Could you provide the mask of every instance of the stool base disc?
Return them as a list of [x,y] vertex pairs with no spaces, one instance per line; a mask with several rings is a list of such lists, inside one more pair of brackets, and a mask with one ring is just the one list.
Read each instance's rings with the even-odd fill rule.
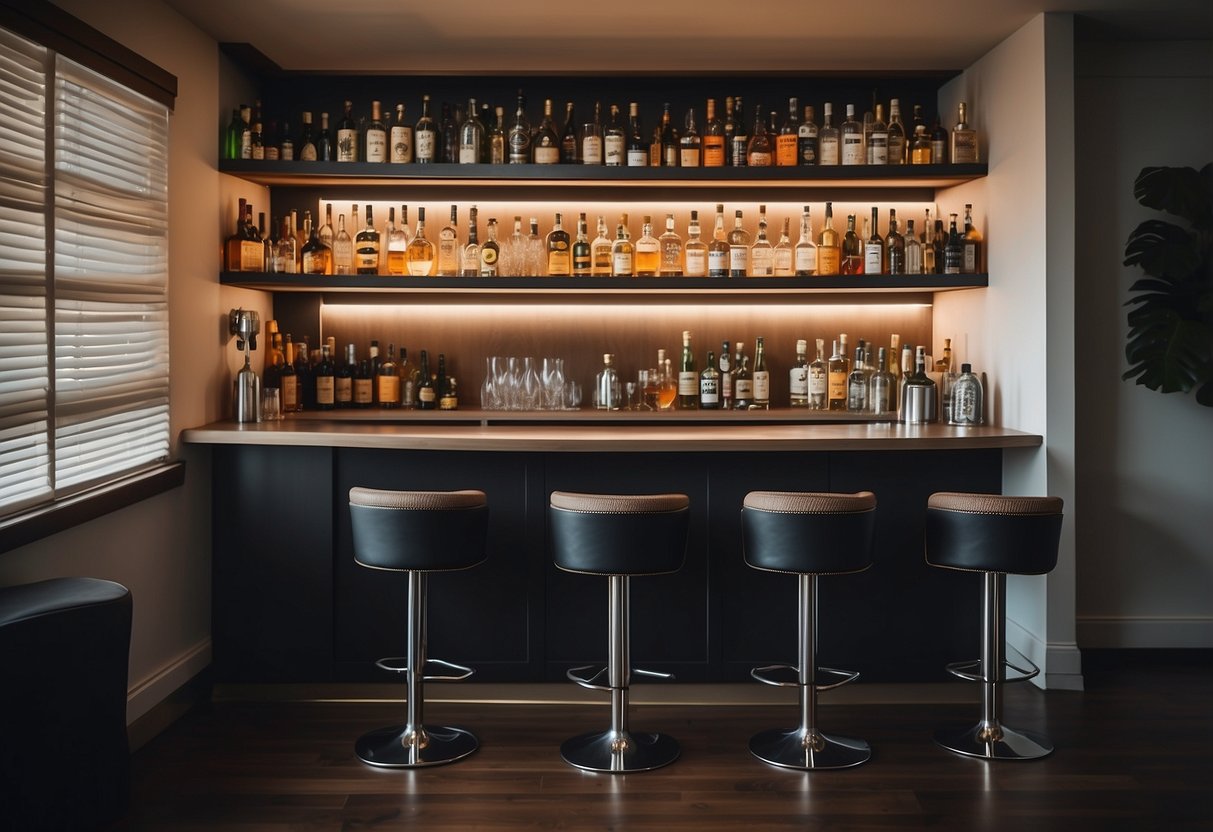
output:
[[935,742],[947,750],[964,755],[993,760],[1028,760],[1041,758],[1053,753],[1053,746],[1046,738],[1038,734],[1014,730],[1001,725],[1002,737],[999,741],[985,741],[977,737],[983,726],[979,723],[968,727],[952,726],[938,729],[934,736]]
[[466,729],[447,726],[424,726],[423,730],[428,737],[428,742],[421,748],[405,744],[402,739],[407,726],[397,725],[374,730],[365,734],[356,741],[355,752],[359,759],[372,766],[387,768],[411,768],[438,765],[455,761],[471,754],[478,749],[478,739]]
[[848,768],[867,762],[871,756],[871,748],[865,740],[820,734],[825,743],[821,750],[807,748],[804,741],[805,732],[798,728],[790,730],[774,729],[758,733],[751,738],[749,748],[754,756],[772,765],[801,770],[818,770]]
[[652,733],[615,732],[609,731],[587,733],[567,740],[561,746],[561,756],[570,765],[588,771],[615,773],[622,773],[651,770],[665,766],[675,761],[681,752],[676,740],[666,734]]

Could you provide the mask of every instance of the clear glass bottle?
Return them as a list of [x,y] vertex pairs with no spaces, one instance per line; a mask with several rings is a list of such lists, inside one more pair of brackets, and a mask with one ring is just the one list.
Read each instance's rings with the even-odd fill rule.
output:
[[532,141],[532,161],[536,164],[558,164],[560,160],[560,151],[561,141],[553,120],[552,99],[545,99],[544,106],[544,113],[539,128]]
[[467,242],[463,247],[461,253],[461,267],[460,272],[462,276],[468,277],[479,276],[481,264],[481,247],[478,237],[478,208],[474,204],[469,210],[469,221]]
[[602,215],[597,215],[596,236],[590,245],[591,253],[591,276],[608,276],[612,274],[612,241],[607,236],[607,229],[605,219]]
[[972,372],[971,364],[964,362],[961,366],[961,373],[952,386],[951,393],[950,422],[957,425],[981,425],[984,420],[984,391],[979,377]]
[[612,104],[610,108],[610,116],[603,133],[603,149],[604,165],[609,166],[624,166],[626,160],[627,144],[628,135],[620,119],[620,113],[617,105]]
[[780,238],[774,249],[774,257],[773,272],[774,276],[792,276],[794,272],[794,256],[789,234],[790,228],[790,218],[784,217]]
[[697,409],[699,402],[699,375],[695,368],[695,362],[691,342],[691,331],[682,331],[682,349],[678,374],[678,396],[677,405],[679,409],[690,410]]
[[698,379],[698,408],[705,410],[715,410],[720,408],[720,372],[716,365],[715,352],[708,350],[707,359],[704,369],[699,372]]
[[646,277],[657,276],[660,266],[660,245],[657,239],[652,236],[652,230],[651,217],[647,215],[643,216],[642,233],[634,245],[634,263],[635,275],[639,277]]
[[601,102],[595,101],[593,119],[582,125],[579,138],[581,160],[584,165],[603,165],[604,143],[603,126],[601,122]]
[[540,276],[546,274],[547,262],[547,252],[545,240],[539,234],[538,218],[534,217],[529,217],[529,233],[526,238],[526,276]]
[[951,133],[950,156],[952,164],[977,163],[979,159],[977,131],[969,126],[967,119],[967,104],[961,101],[958,105],[958,120]]
[[684,129],[683,133],[679,140],[679,167],[700,167],[702,162],[702,140],[697,126],[694,108],[690,108],[685,118]]
[[683,242],[675,230],[673,213],[667,213],[665,224],[665,230],[658,239],[660,254],[660,262],[658,274],[664,277],[674,277],[683,275]]
[[407,164],[413,162],[413,126],[405,120],[405,105],[397,103],[395,110],[395,119],[390,127],[389,140],[389,162],[399,164]]
[[820,165],[839,165],[841,160],[841,138],[839,129],[832,124],[832,103],[826,102],[824,106],[823,123],[818,138]]
[[800,237],[794,249],[794,275],[799,276],[810,276],[816,274],[817,268],[817,247],[813,240],[811,226],[810,206],[806,205],[803,208],[800,225]]
[[843,411],[847,409],[847,385],[848,377],[846,362],[841,353],[838,340],[833,341],[833,351],[827,363],[827,410],[832,411]]
[[846,104],[846,118],[840,129],[840,152],[842,165],[862,165],[865,161],[864,156],[862,124],[855,119],[855,109],[853,104]]
[[906,131],[901,119],[899,99],[893,98],[890,102],[890,117],[888,127],[887,150],[887,164],[900,165],[905,163],[907,150]]
[[506,164],[508,160],[507,139],[504,122],[504,108],[497,105],[494,109],[496,121],[493,127],[489,129],[486,140],[488,147],[488,162],[495,165]]
[[887,273],[891,275],[903,275],[907,273],[907,265],[906,238],[899,233],[895,208],[890,210],[888,233],[885,239],[885,263]]
[[514,218],[514,228],[512,234],[503,244],[500,273],[507,276],[524,276],[526,272],[526,238],[522,231],[522,217],[517,215]]
[[707,255],[708,277],[727,277],[729,273],[729,261],[730,247],[727,240],[724,223],[724,209],[723,204],[717,204],[712,241],[708,244]]
[[813,410],[821,411],[827,409],[828,373],[827,365],[824,358],[824,339],[818,338],[816,342],[816,357],[808,366],[808,407]]
[[877,103],[875,107],[875,114],[865,133],[866,163],[870,165],[885,165],[889,163],[889,133],[888,126],[884,119],[883,104]]
[[458,207],[453,203],[450,208],[450,217],[448,225],[443,227],[439,233],[437,260],[437,276],[455,276],[459,274],[460,264],[460,252],[458,242],[457,220]]
[[774,265],[774,250],[769,240],[767,230],[766,205],[760,205],[759,214],[758,233],[751,247],[749,257],[749,272],[751,276],[762,277],[769,277],[773,275]]
[[331,219],[332,213],[332,207],[331,203],[326,203],[325,210],[325,223],[318,229],[318,234],[321,240],[327,245],[332,246],[335,239],[335,234]]
[[427,240],[425,233],[425,208],[422,206],[417,209],[418,218],[415,234],[406,249],[406,257],[408,274],[412,276],[428,276],[432,272],[435,256],[434,245]]
[[363,133],[364,155],[365,161],[369,163],[383,163],[388,161],[388,131],[382,120],[381,102],[374,99],[371,103],[371,120],[367,123]]
[[735,211],[735,222],[733,230],[728,234],[729,256],[729,277],[745,277],[748,273],[748,264],[751,242],[751,236],[745,229],[743,225],[743,213],[740,209]]
[[571,272],[571,261],[570,236],[567,231],[563,229],[562,213],[556,212],[554,226],[546,236],[545,245],[546,274],[553,276],[569,276]]
[[982,237],[972,220],[972,204],[965,204],[964,209],[963,256],[961,270],[962,274],[975,274],[981,271],[982,265]]
[[846,408],[848,412],[857,413],[865,412],[867,408],[867,378],[864,372],[863,348],[860,346],[855,349],[855,357],[852,368],[847,377],[847,397]]
[[905,273],[911,275],[918,275],[923,273],[923,246],[915,233],[914,220],[910,218],[907,222],[906,233],[904,237],[905,261]]
[[735,346],[736,350],[733,365],[733,409],[740,410],[748,410],[753,402],[753,381],[747,358],[744,353],[744,342],[738,341]]
[[630,239],[628,227],[628,216],[626,213],[621,215],[616,234],[611,250],[612,276],[633,276],[635,267],[635,249]]
[[873,205],[869,234],[864,246],[864,255],[863,274],[882,274],[887,272],[885,260],[885,248],[884,241],[878,232],[878,208]]
[[801,339],[796,341],[796,359],[789,371],[789,406],[794,407],[809,407],[809,392],[808,383],[809,365],[807,357],[807,340]]
[[887,364],[887,351],[885,347],[880,347],[878,351],[878,360],[869,381],[868,408],[871,413],[878,416],[893,416],[896,412],[895,401],[896,381],[893,375],[889,372]]
[[618,376],[613,364],[615,357],[607,352],[603,357],[603,368],[595,377],[594,405],[598,410],[619,410],[621,405],[620,385]]
[[532,157],[531,152],[532,138],[531,127],[526,115],[526,100],[520,89],[517,96],[517,103],[514,121],[510,128],[508,136],[508,163],[513,164],[521,164],[530,163]]
[[768,167],[774,163],[774,155],[773,138],[768,132],[762,111],[762,105],[758,105],[755,114],[753,134],[749,139],[746,152],[746,164],[751,167]]
[[479,275],[483,277],[490,277],[497,276],[499,272],[501,246],[498,240],[498,227],[496,218],[490,217],[487,223],[486,240],[480,249]]
[[392,275],[407,275],[406,254],[408,240],[407,236],[401,228],[395,224],[394,207],[389,207],[387,250],[387,274]]
[[701,240],[701,231],[697,210],[691,210],[690,215],[690,220],[688,228],[688,238],[684,248],[683,268],[682,274],[689,277],[704,277],[707,273],[708,245]]
[[480,162],[482,157],[486,133],[486,128],[479,118],[477,111],[476,101],[473,97],[469,101],[467,113],[459,129],[458,164],[476,164]]
[[759,335],[756,339],[755,364],[751,375],[753,388],[753,400],[750,409],[770,409],[770,375],[766,363],[763,337]]

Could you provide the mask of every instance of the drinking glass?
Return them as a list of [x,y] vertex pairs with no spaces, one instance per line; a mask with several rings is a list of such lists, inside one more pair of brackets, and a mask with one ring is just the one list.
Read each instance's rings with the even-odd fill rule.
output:
[[276,387],[267,387],[262,389],[261,415],[262,421],[274,421],[282,418],[280,389]]
[[533,357],[528,356],[523,359],[523,369],[521,381],[521,409],[528,410],[536,410],[541,409],[543,402],[543,392],[541,379],[535,368]]
[[497,409],[495,382],[492,363],[496,358],[486,357],[485,362],[486,367],[484,380],[482,384],[480,394],[481,404],[481,408],[485,410],[493,410]]

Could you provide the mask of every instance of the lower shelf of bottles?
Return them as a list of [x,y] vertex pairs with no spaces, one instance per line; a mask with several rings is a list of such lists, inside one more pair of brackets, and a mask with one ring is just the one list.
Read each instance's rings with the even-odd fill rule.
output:
[[988,274],[937,275],[889,275],[885,274],[788,277],[705,278],[697,277],[498,277],[351,275],[317,275],[247,272],[222,272],[219,279],[222,285],[276,292],[361,292],[482,294],[653,293],[700,295],[715,294],[799,294],[860,292],[865,293],[897,292],[928,293],[988,287]]
[[584,407],[570,410],[506,411],[462,407],[454,411],[374,408],[360,409],[311,410],[286,414],[283,421],[307,423],[322,422],[430,423],[447,425],[462,424],[477,426],[538,423],[583,425],[589,423],[636,424],[656,425],[665,424],[771,424],[884,423],[896,421],[896,414],[880,415],[843,411],[823,411],[786,407],[757,410],[604,410]]

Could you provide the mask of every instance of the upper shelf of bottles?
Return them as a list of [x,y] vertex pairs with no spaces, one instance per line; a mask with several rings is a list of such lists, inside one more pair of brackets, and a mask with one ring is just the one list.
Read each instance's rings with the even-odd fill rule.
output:
[[556,165],[427,164],[222,160],[218,170],[264,186],[393,185],[502,185],[544,187],[556,186],[633,187],[640,183],[696,188],[720,187],[821,188],[851,189],[862,188],[945,188],[986,176],[986,163],[968,164],[746,167],[644,167],[561,164]]

